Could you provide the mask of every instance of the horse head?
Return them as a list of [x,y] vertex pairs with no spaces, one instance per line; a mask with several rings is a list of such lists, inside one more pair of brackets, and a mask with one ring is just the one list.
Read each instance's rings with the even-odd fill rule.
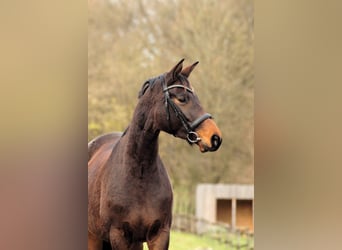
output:
[[[183,64],[184,58],[168,72],[145,82],[139,94],[139,98],[150,103],[154,126],[161,130],[180,138],[187,140],[191,144],[197,144],[201,152],[215,151],[220,147],[222,140],[222,134],[210,114],[205,112],[201,105],[198,97],[188,79],[191,73],[198,63],[197,62],[183,69]],[[148,90],[151,93],[145,95]]]

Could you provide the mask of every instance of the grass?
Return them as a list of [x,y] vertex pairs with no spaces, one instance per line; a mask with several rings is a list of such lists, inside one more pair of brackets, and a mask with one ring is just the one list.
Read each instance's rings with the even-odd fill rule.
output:
[[[205,250],[209,249],[214,250],[227,250],[231,249],[230,247],[224,244],[212,239],[208,237],[201,237],[193,234],[176,231],[172,231],[171,234],[170,245],[169,250]],[[145,243],[144,246],[144,250],[148,249]]]

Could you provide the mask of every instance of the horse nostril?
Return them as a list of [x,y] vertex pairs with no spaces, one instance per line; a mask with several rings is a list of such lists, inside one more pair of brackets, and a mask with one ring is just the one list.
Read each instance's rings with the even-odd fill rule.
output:
[[216,151],[220,146],[222,142],[222,140],[219,136],[215,135],[214,134],[211,138],[211,142],[212,146],[210,149],[210,151]]

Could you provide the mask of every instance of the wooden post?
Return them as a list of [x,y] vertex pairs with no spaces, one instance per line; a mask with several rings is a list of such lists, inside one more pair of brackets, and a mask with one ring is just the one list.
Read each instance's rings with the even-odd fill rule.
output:
[[232,198],[232,202],[231,206],[232,204],[231,208],[232,206],[231,215],[231,222],[232,226],[231,224],[233,230],[237,229],[236,228],[236,198]]

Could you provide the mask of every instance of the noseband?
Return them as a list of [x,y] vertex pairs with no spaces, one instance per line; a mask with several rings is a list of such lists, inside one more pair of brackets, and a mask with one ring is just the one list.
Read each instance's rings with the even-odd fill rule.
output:
[[[170,95],[169,90],[175,88],[182,88],[189,92],[193,94],[193,90],[188,87],[184,85],[176,84],[168,86],[166,84],[164,75],[162,75],[158,77],[150,80],[148,81],[152,84],[158,78],[163,78],[161,79],[162,81],[163,91],[165,99],[165,106],[167,114],[167,120],[170,121],[170,113],[169,106],[171,107],[174,112],[176,116],[181,122],[183,126],[187,132],[187,139],[189,143],[196,143],[200,141],[201,139],[198,135],[194,130],[204,121],[207,119],[212,119],[212,116],[208,113],[206,113],[194,120],[193,122],[189,123],[187,118],[185,115],[178,106],[174,103],[170,97]],[[180,78],[179,81],[181,81],[182,82]]]

